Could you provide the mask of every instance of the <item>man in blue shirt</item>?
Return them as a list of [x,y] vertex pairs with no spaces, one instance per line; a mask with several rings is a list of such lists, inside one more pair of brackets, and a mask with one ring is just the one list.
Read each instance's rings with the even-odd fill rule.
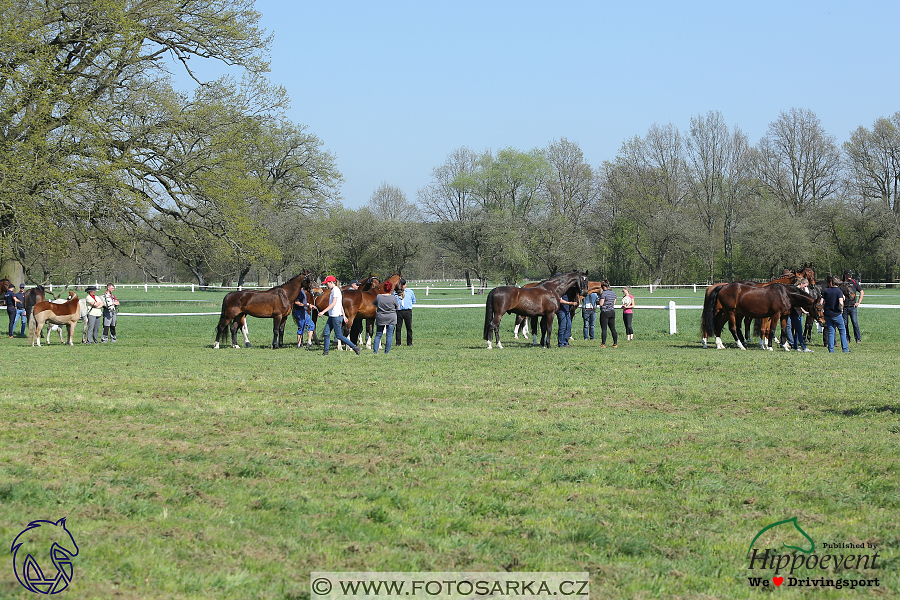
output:
[[397,311],[397,325],[395,331],[395,346],[401,346],[401,333],[404,323],[406,326],[407,347],[413,345],[412,322],[412,307],[416,303],[416,299],[413,289],[407,289],[407,283],[405,279],[400,279],[395,293],[399,301],[399,307]]

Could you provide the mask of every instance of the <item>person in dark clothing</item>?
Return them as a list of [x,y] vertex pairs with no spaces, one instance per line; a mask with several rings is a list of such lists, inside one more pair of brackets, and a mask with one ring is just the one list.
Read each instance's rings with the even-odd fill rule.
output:
[[840,288],[836,287],[833,276],[829,275],[826,279],[826,287],[823,293],[823,304],[824,316],[826,324],[826,332],[827,346],[830,353],[834,353],[835,337],[835,329],[839,329],[842,349],[845,353],[850,352],[849,348],[849,344],[843,318],[843,313],[844,295]]

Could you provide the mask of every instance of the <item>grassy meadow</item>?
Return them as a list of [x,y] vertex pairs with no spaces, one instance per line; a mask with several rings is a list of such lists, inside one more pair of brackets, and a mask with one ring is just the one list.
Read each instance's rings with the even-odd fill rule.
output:
[[[596,342],[582,342],[580,312],[575,318],[573,348],[544,350],[511,339],[511,315],[500,325],[504,349],[488,351],[482,339],[483,308],[425,308],[438,303],[484,303],[465,290],[417,291],[413,347],[395,347],[389,355],[269,349],[270,322],[250,320],[252,348],[212,350],[216,316],[120,317],[117,345],[63,347],[54,336],[49,347],[31,348],[25,339],[0,339],[0,539],[6,547],[31,520],[65,518],[80,549],[67,597],[83,599],[243,598],[308,598],[311,571],[588,571],[593,598],[748,598],[768,592],[749,588],[748,576],[771,577],[772,571],[748,570],[747,551],[755,535],[768,524],[795,516],[816,543],[877,543],[878,569],[804,572],[803,577],[879,578],[880,586],[866,590],[816,590],[816,598],[900,597],[900,409],[898,309],[860,308],[863,342],[846,355],[813,345],[813,354],[737,350],[726,331],[727,350],[700,349],[699,310],[678,311],[679,333],[668,335],[668,310],[637,310],[635,317],[636,340],[626,343],[620,313],[618,349],[600,347],[599,318]],[[118,289],[124,313],[218,312],[223,292]],[[636,290],[637,305],[701,304],[702,290]],[[0,569],[0,599],[33,597],[17,583],[8,558]],[[900,291],[867,289],[865,302],[899,305]],[[809,589],[781,587],[776,592],[794,599],[811,595]],[[296,342],[289,324],[286,341]]]

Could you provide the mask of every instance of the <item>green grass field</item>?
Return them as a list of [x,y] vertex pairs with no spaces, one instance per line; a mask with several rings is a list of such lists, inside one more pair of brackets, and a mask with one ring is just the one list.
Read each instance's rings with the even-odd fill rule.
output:
[[[80,549],[67,598],[308,598],[311,571],[589,571],[593,598],[750,598],[767,592],[749,588],[748,576],[772,578],[772,571],[748,569],[748,545],[763,527],[793,516],[816,543],[866,543],[878,545],[878,569],[802,572],[803,577],[879,578],[880,586],[866,590],[817,590],[817,598],[900,597],[900,405],[897,369],[899,309],[860,308],[863,342],[846,355],[828,353],[818,344],[813,354],[737,350],[726,332],[727,351],[699,348],[699,311],[678,311],[678,335],[668,336],[668,310],[642,310],[635,315],[636,341],[626,343],[619,315],[619,349],[581,341],[581,317],[576,315],[574,348],[542,350],[511,339],[512,317],[501,324],[504,349],[488,351],[482,339],[483,308],[424,308],[424,304],[484,302],[462,289],[417,294],[421,306],[414,311],[415,345],[380,355],[267,349],[272,329],[265,321],[251,320],[252,349],[211,349],[217,317],[121,317],[116,345],[32,348],[22,338],[0,340],[4,367],[0,395],[0,539],[7,547],[30,520],[65,518]],[[218,312],[223,293],[155,290],[117,289],[123,312]],[[700,304],[701,292],[666,289],[636,292],[638,305]],[[0,598],[28,598],[7,558],[0,568]],[[899,305],[900,293],[869,289],[865,302]],[[757,542],[761,549],[799,540],[772,535]],[[790,598],[807,597],[809,590],[784,586],[773,591]]]

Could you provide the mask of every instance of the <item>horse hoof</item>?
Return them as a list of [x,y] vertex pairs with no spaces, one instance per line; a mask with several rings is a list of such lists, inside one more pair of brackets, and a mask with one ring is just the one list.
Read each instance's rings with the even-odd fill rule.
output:
[[236,344],[235,343],[232,347],[236,349],[240,349],[240,346]]
[[245,344],[245,348],[251,348],[251,344],[248,342],[246,343]]
[[219,347],[220,347],[218,342],[216,342],[213,347],[213,349],[219,349]]

